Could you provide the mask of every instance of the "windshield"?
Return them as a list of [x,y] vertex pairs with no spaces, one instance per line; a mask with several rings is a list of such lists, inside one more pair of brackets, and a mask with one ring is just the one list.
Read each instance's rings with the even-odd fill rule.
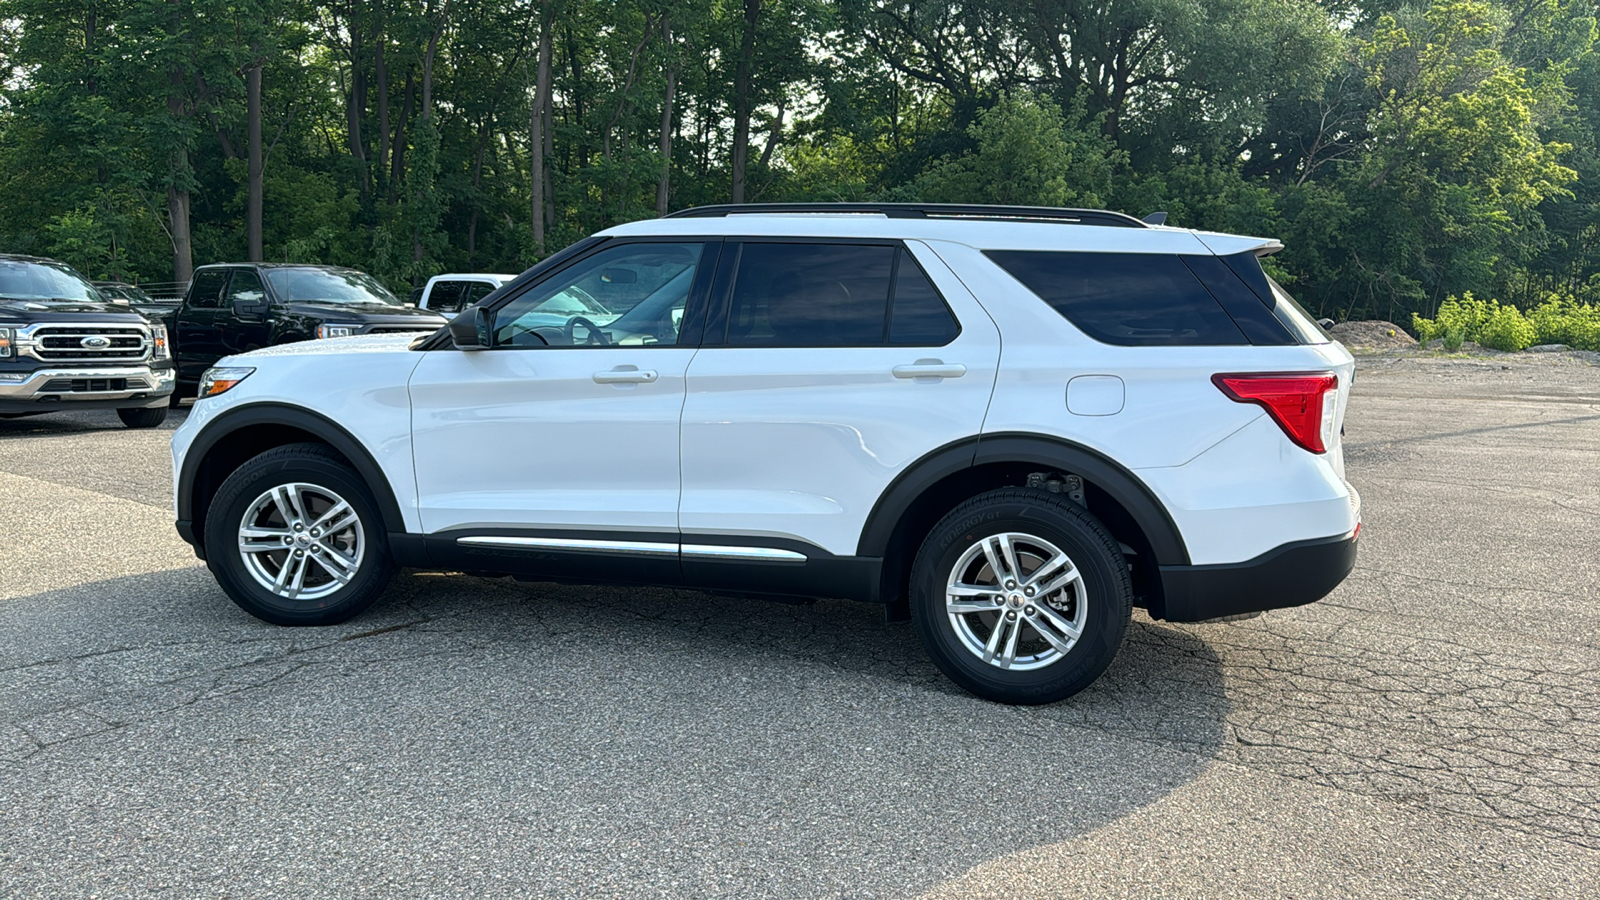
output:
[[89,282],[69,267],[61,263],[12,260],[0,260],[0,297],[34,301],[103,302],[103,298]]
[[352,304],[402,305],[398,299],[371,276],[355,271],[335,271],[307,268],[275,268],[266,270],[266,278],[280,299],[285,302],[306,302]]

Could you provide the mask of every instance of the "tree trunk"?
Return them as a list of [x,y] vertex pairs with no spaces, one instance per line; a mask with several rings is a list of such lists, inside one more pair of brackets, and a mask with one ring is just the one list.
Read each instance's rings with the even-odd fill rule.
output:
[[[181,284],[188,282],[192,277],[193,269],[191,236],[190,231],[190,193],[186,190],[181,190],[175,185],[168,185],[168,209],[173,250],[174,271],[174,281]],[[186,159],[186,153],[179,151],[179,155]]]
[[545,254],[546,231],[545,210],[547,177],[545,154],[547,140],[546,117],[545,112],[549,102],[551,83],[551,60],[552,24],[548,10],[541,10],[535,93],[530,113],[531,192],[530,217],[536,253],[541,256]]
[[264,260],[263,235],[264,168],[262,138],[262,64],[258,54],[247,72],[247,137],[248,149],[247,252],[249,260],[257,262]]
[[386,35],[379,33],[375,50],[375,73],[378,97],[378,152],[373,169],[381,176],[386,173],[390,157],[391,142],[390,103],[390,93],[385,53]]
[[[573,75],[572,100],[573,122],[576,134],[585,134],[584,94],[584,81],[575,39],[570,27],[564,27],[564,34],[567,46],[570,67]],[[577,169],[587,168],[589,162],[587,154],[588,148],[586,141],[580,139],[574,142],[577,146]]]
[[744,0],[744,26],[736,72],[735,97],[735,125],[732,150],[732,161],[731,198],[733,203],[744,203],[746,166],[748,156],[749,128],[751,113],[751,93],[752,69],[757,23],[761,0]]
[[450,0],[445,0],[440,13],[440,17],[429,37],[424,57],[422,83],[422,102],[420,119],[430,119],[433,111],[433,75],[438,46],[447,22],[450,8]]
[[492,114],[485,118],[478,131],[478,145],[473,168],[472,181],[471,204],[467,240],[468,264],[469,269],[474,267],[476,244],[476,235],[480,211],[480,199],[479,194],[482,173],[490,132],[489,124],[492,119]]
[[349,57],[351,65],[351,77],[350,90],[347,99],[347,141],[350,154],[358,162],[361,175],[360,187],[364,198],[369,190],[369,174],[362,132],[362,119],[366,104],[366,77],[362,57],[363,45],[361,31],[353,14],[348,18],[349,42]]
[[392,160],[390,177],[391,185],[397,189],[404,184],[406,143],[405,132],[413,111],[413,100],[415,93],[414,68],[408,68],[401,111],[395,129],[391,152]]
[[[667,72],[658,142],[658,149],[661,160],[661,171],[657,186],[656,207],[658,216],[665,216],[669,208],[673,134],[674,105],[678,76],[678,65],[673,61]],[[662,21],[663,37],[669,56],[673,48],[669,14],[664,14]]]
[[[184,283],[191,279],[193,267],[190,222],[191,199],[188,185],[192,179],[187,146],[182,137],[170,150],[167,192],[170,233],[173,247],[174,281]],[[173,65],[168,72],[167,111],[175,126],[187,116],[184,100],[185,74],[181,65]],[[183,7],[170,0],[175,33]],[[181,133],[181,129],[175,127],[173,131]]]

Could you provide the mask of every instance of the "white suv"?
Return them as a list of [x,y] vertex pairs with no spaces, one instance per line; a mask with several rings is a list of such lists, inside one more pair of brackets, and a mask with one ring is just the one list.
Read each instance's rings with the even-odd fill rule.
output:
[[[552,256],[430,338],[378,336],[289,344],[225,359],[207,375],[199,403],[173,438],[177,525],[234,601],[257,617],[289,626],[337,623],[369,607],[398,566],[877,602],[913,622],[933,660],[958,684],[985,698],[1017,703],[1053,702],[1089,686],[1114,657],[1134,605],[1156,618],[1187,623],[1309,603],[1329,593],[1354,566],[1360,501],[1345,480],[1339,438],[1354,362],[1260,267],[1257,257],[1279,248],[1273,240],[1159,227],[1113,212],[995,207],[791,204],[702,208],[610,229]],[[570,310],[575,296],[611,311],[603,322]]]

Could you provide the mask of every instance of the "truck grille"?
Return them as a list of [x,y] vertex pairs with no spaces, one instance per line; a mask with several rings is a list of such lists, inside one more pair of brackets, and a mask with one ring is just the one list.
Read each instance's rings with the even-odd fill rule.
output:
[[42,326],[33,331],[34,348],[33,355],[42,360],[51,361],[126,360],[142,360],[148,352],[148,340],[143,329],[130,326]]

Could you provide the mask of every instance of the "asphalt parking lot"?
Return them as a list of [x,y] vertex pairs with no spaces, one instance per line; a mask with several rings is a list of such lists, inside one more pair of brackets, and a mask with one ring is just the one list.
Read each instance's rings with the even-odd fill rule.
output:
[[927,662],[909,625],[884,623],[879,609],[840,601],[789,607],[682,591],[576,587],[407,572],[372,611],[338,628],[286,630],[255,621],[229,603],[172,528],[167,432],[125,431],[108,412],[0,422],[0,896],[423,896],[1146,897],[1595,896],[1600,874],[1600,368],[1569,359],[1454,360],[1363,358],[1345,437],[1351,477],[1366,501],[1360,561],[1348,582],[1323,603],[1238,623],[1172,626],[1137,615],[1121,655],[1099,684],[1049,708],[1004,708],[963,695]]

